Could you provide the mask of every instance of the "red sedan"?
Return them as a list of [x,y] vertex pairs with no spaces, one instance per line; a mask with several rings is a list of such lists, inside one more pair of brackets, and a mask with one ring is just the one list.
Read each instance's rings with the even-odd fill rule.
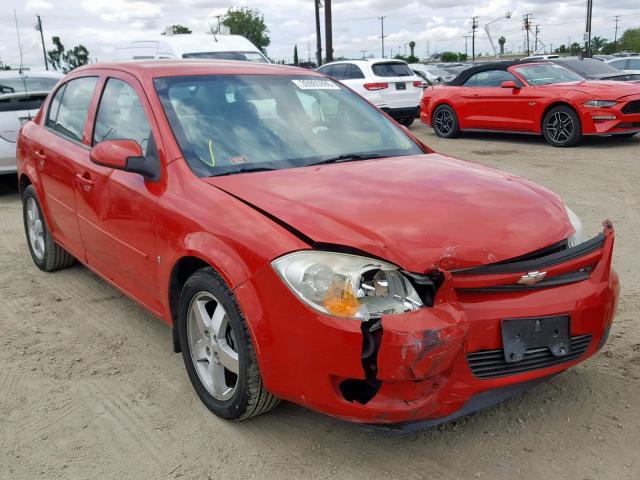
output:
[[462,72],[458,77],[448,84],[425,90],[421,105],[421,122],[433,127],[438,137],[455,138],[465,131],[487,131],[517,133],[542,134],[548,143],[556,147],[570,147],[579,144],[584,135],[612,135],[630,137],[640,132],[640,84],[629,82],[601,81],[585,81],[582,77],[563,67],[549,62],[526,63],[516,62],[496,62],[476,66]]
[[48,272],[67,267],[77,260],[173,326],[173,347],[182,353],[189,377],[200,399],[214,413],[226,419],[243,419],[271,410],[282,398],[350,421],[402,425],[420,420],[426,425],[447,420],[494,403],[585,360],[604,345],[613,319],[619,290],[618,278],[611,268],[614,233],[610,222],[597,237],[585,240],[580,220],[554,193],[516,176],[434,153],[402,127],[346,87],[316,72],[279,66],[210,61],[145,61],[86,66],[71,72],[53,91],[36,118],[22,126],[18,143],[18,168],[28,246],[36,266]]

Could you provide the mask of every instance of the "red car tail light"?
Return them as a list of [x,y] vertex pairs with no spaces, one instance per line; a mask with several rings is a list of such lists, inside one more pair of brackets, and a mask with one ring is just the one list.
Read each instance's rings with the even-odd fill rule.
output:
[[374,91],[386,89],[389,87],[389,83],[366,83],[365,85],[364,83],[364,88],[369,91]]
[[423,82],[421,81],[414,81],[413,84],[414,87],[418,88],[422,88],[423,84]]

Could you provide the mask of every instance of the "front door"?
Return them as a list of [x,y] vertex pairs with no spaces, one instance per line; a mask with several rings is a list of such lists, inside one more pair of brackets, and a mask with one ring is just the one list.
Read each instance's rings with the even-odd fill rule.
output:
[[[78,181],[76,191],[78,219],[88,265],[95,269],[129,293],[151,310],[159,313],[161,302],[157,281],[156,233],[155,224],[158,197],[162,188],[159,182],[148,181],[140,175],[96,165],[88,158],[78,166]],[[92,145],[107,140],[124,139],[138,141],[145,156],[152,156],[160,162],[156,140],[160,137],[152,132],[152,115],[143,92],[136,79],[125,74],[111,74],[105,81],[93,124]]]

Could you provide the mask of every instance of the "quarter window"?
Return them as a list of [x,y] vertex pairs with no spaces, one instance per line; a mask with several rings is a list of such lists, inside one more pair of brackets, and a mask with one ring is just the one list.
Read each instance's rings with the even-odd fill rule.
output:
[[464,86],[469,87],[500,87],[503,82],[508,81],[514,81],[517,85],[521,84],[515,76],[509,72],[500,70],[489,70],[491,71],[479,72],[472,76],[465,82]]
[[631,70],[640,70],[640,59],[629,59],[628,62],[626,69]]
[[345,79],[364,79],[365,77],[361,69],[355,64],[348,64],[344,78]]
[[151,137],[151,129],[142,105],[137,94],[130,85],[120,79],[109,78],[104,89],[96,118],[93,139],[93,145],[106,140],[135,140],[140,146],[146,157]]
[[59,89],[56,93],[51,103],[49,110],[49,114],[46,122],[47,126],[60,133],[76,141],[82,141],[82,136],[85,124],[87,119],[89,106],[91,102],[97,82],[97,77],[82,77],[70,81]]

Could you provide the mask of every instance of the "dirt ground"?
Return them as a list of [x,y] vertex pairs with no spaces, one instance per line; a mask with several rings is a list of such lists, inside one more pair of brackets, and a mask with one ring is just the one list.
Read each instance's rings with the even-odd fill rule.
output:
[[179,355],[171,353],[170,328],[81,266],[49,275],[36,270],[26,249],[15,177],[0,178],[0,479],[166,479],[278,479],[453,479],[586,480],[640,478],[640,244],[640,139],[592,139],[579,148],[558,150],[533,137],[470,135],[458,140],[440,140],[421,125],[412,129],[439,152],[508,170],[555,190],[581,217],[590,234],[597,232],[603,219],[611,218],[617,228],[615,264],[624,288],[610,341],[600,354],[519,398],[448,425],[403,435],[367,430],[285,403],[269,414],[243,423],[228,423],[210,414],[194,395]]

